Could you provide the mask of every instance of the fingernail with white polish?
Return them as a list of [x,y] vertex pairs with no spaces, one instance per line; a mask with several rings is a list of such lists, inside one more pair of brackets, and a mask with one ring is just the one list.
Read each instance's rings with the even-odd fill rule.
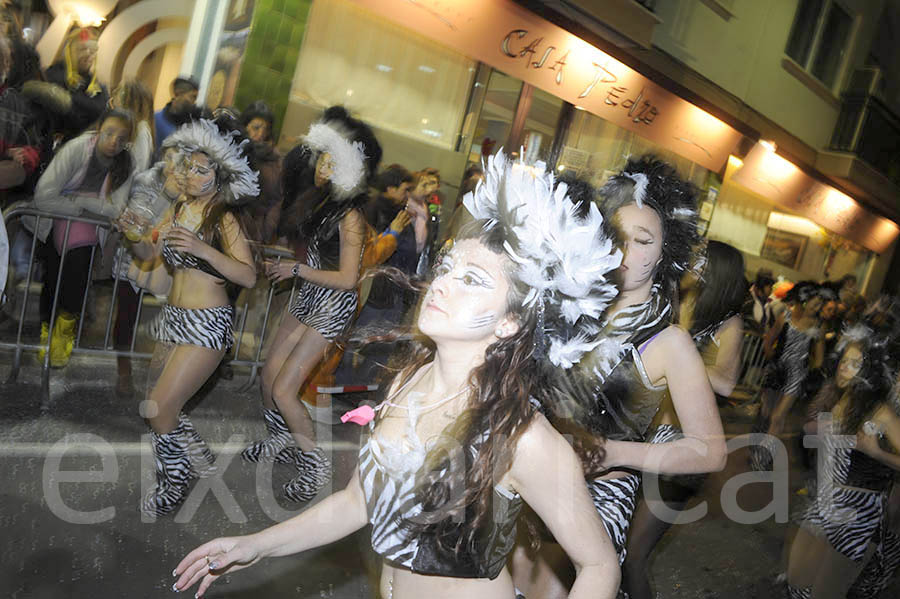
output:
[[173,591],[177,593],[180,592],[180,589],[178,589],[177,584],[178,583],[173,583],[172,588]]
[[178,576],[177,572],[177,568],[175,569],[173,569],[172,574],[173,578],[175,576]]

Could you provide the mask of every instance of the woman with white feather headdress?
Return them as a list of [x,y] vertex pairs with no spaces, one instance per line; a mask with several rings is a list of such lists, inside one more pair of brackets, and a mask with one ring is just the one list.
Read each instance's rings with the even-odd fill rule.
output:
[[317,446],[312,420],[298,393],[325,356],[326,351],[348,328],[356,314],[358,299],[357,288],[366,224],[359,208],[366,199],[368,183],[374,175],[381,157],[381,147],[368,125],[353,117],[340,105],[327,108],[318,122],[313,123],[301,144],[290,151],[283,162],[282,185],[285,205],[282,232],[295,244],[296,260],[267,262],[265,271],[272,283],[294,278],[296,289],[268,351],[260,376],[263,416],[268,435],[242,451],[242,459],[252,463],[277,461],[295,466],[298,474],[283,486],[284,496],[298,502],[312,500],[331,478],[331,464],[324,450]]
[[254,535],[216,539],[193,550],[176,568],[175,590],[183,590],[200,581],[199,596],[221,575],[252,564],[264,557],[296,553],[342,538],[370,524],[372,549],[383,559],[380,596],[396,599],[426,597],[512,599],[516,592],[506,564],[515,540],[517,515],[526,502],[559,540],[579,571],[570,597],[614,597],[620,576],[615,552],[589,497],[578,456],[540,411],[553,371],[570,368],[588,351],[604,344],[595,337],[603,313],[617,292],[606,277],[622,260],[605,231],[603,217],[592,204],[583,216],[566,196],[566,185],[554,186],[553,175],[509,161],[501,154],[488,159],[485,181],[463,201],[476,220],[462,229],[440,260],[416,320],[423,339],[416,343],[377,407],[364,406],[344,415],[342,420],[368,426],[359,454],[359,465],[347,487],[296,517]]
[[173,511],[184,498],[191,479],[215,473],[214,456],[181,409],[214,371],[233,342],[234,308],[225,289],[228,282],[250,289],[256,282],[256,270],[244,213],[237,207],[259,195],[258,174],[249,165],[235,132],[222,134],[213,121],[201,120],[184,125],[166,139],[163,147],[175,147],[178,153],[175,175],[182,192],[162,218],[158,226],[141,237],[141,230],[132,221],[119,224],[130,233],[128,239],[138,236],[131,246],[133,253],[144,261],[160,255],[174,275],[167,302],[151,328],[158,345],[151,366],[151,377],[159,376],[151,386],[142,411],[152,430],[152,444],[156,460],[156,485],[143,500],[142,509],[147,514],[162,515]]

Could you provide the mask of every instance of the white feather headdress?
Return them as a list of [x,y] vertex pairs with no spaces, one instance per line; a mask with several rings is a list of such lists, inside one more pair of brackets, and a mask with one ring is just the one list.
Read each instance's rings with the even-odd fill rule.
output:
[[251,168],[246,157],[242,156],[240,149],[250,140],[245,140],[238,144],[234,141],[237,131],[223,135],[212,120],[200,119],[181,126],[165,140],[162,147],[176,147],[181,153],[188,154],[199,151],[207,155],[210,161],[215,164],[218,183],[227,190],[226,201],[232,204],[239,203],[243,200],[254,198],[259,195],[258,172]]
[[592,202],[585,217],[578,216],[576,205],[566,196],[567,186],[563,183],[556,185],[552,174],[546,172],[542,163],[532,166],[508,160],[501,151],[489,158],[484,169],[485,177],[475,190],[463,199],[464,205],[476,219],[487,219],[489,228],[503,227],[505,235],[504,247],[509,257],[517,266],[517,278],[530,288],[523,304],[530,307],[536,305],[547,313],[545,333],[548,341],[547,356],[554,365],[569,368],[585,354],[598,348],[602,343],[599,320],[618,291],[606,276],[620,265],[622,257],[605,231],[601,213]]
[[331,181],[332,187],[337,196],[345,199],[355,196],[366,187],[366,157],[364,145],[361,141],[352,141],[352,136],[348,133],[341,130],[336,121],[315,122],[303,139],[303,143],[316,152],[325,152],[331,155],[333,166]]

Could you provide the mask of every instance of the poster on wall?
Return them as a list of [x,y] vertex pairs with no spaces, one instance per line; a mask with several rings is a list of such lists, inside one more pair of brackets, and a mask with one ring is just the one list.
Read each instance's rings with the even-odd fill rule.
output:
[[241,65],[249,36],[251,27],[253,14],[256,0],[231,0],[218,51],[216,57],[216,62],[209,85],[206,102],[208,108],[213,109],[222,106],[230,106],[233,102]]
[[781,231],[769,228],[760,251],[760,257],[783,265],[792,269],[797,269],[807,243],[808,238],[798,234]]

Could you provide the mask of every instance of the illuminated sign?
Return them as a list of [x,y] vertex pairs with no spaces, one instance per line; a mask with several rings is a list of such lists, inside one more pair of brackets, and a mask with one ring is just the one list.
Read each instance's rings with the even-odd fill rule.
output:
[[744,159],[740,169],[731,177],[731,181],[744,187],[791,211],[802,215],[815,223],[876,253],[883,253],[896,238],[900,229],[894,222],[870,212],[853,199],[830,186],[813,179],[789,161],[777,155],[774,145],[766,142],[758,142]]
[[509,0],[353,0],[359,4],[399,24],[552,94],[714,171],[720,171],[741,137],[739,132],[701,109],[682,99],[588,43]]

